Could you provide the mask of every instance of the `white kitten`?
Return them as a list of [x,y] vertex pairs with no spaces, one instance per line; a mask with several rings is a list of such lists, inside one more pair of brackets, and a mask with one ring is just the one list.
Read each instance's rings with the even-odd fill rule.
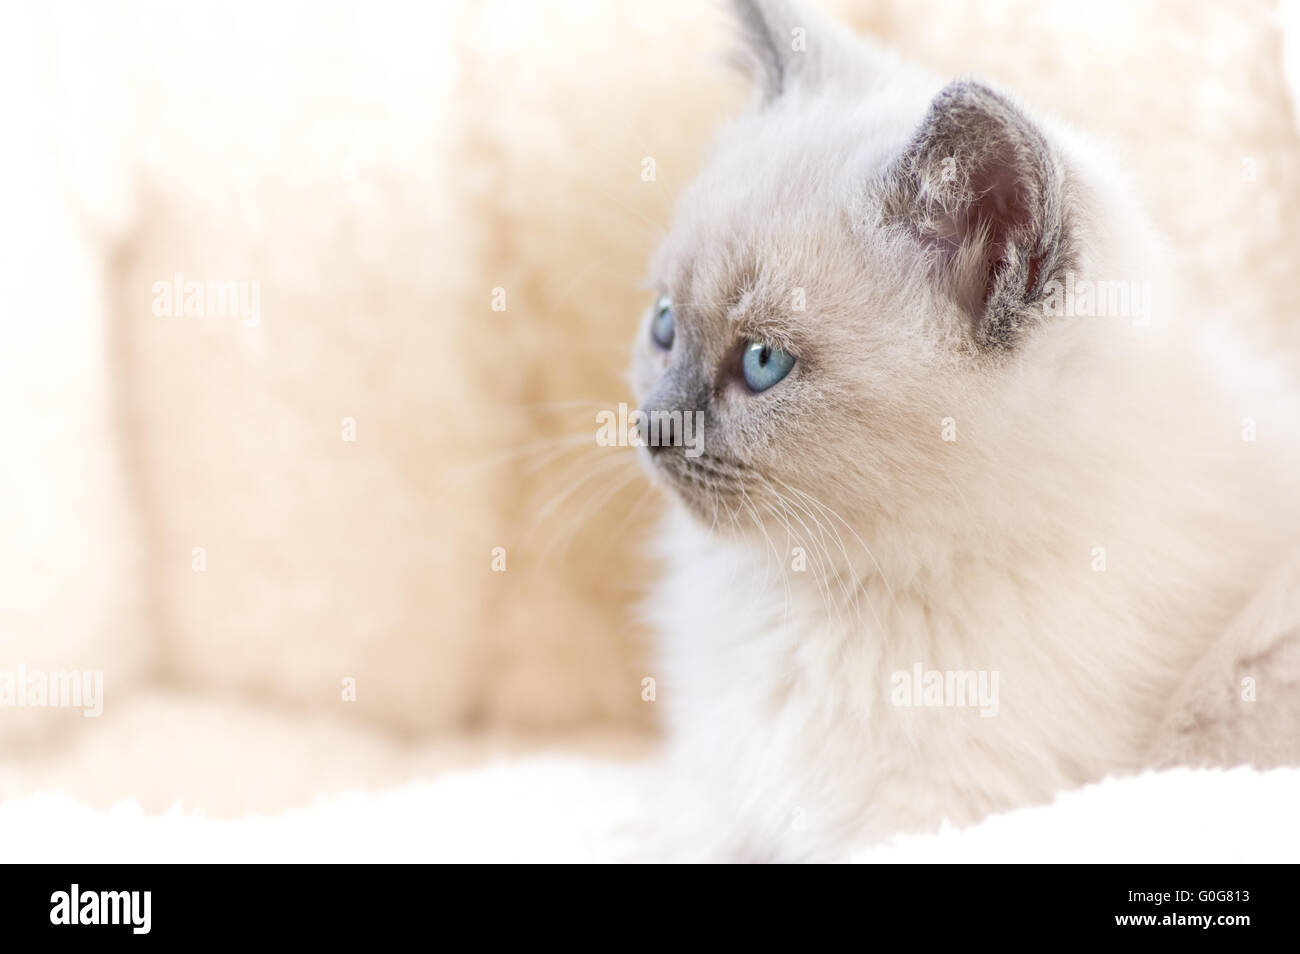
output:
[[[677,768],[711,812],[690,840],[704,856],[827,859],[897,832],[970,821],[1114,773],[1174,762],[1270,765],[1300,761],[1300,507],[1293,492],[1300,466],[1298,389],[1183,298],[1177,271],[1139,203],[1093,145],[979,82],[939,83],[805,10],[774,2],[738,3],[746,59],[761,90],[761,105],[727,130],[709,164],[688,192],[652,271],[658,292],[633,364],[652,473],[673,492],[658,541],[666,573],[649,607],[661,636],[658,702],[670,712]],[[703,454],[682,439],[699,414]]]

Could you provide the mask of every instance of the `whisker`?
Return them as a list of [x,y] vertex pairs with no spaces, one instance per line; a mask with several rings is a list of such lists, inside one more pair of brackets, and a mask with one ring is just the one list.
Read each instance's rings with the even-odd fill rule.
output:
[[582,475],[550,500],[536,512],[533,523],[524,539],[525,544],[530,541],[536,531],[552,513],[577,491],[594,479],[608,477],[621,468],[628,466],[628,461],[621,457],[615,456],[596,467],[588,467]]
[[595,446],[594,434],[582,434],[553,437],[542,440],[481,460],[470,462],[448,471],[448,475],[455,479],[475,475],[485,469],[513,462],[534,455],[539,455],[541,462],[531,467],[532,471],[538,469],[554,457],[589,443]]
[[561,562],[566,560],[570,545],[577,535],[591,520],[597,516],[614,496],[638,477],[637,471],[619,475],[607,485],[603,493],[599,492],[588,500],[580,512],[567,521],[568,532],[553,539],[543,553],[542,558],[544,563],[554,551]]
[[[817,505],[821,507],[842,525],[854,538],[867,554],[873,565],[888,595],[893,606],[897,611],[897,602],[894,590],[888,580],[870,548],[853,527],[837,512],[822,502],[816,501]],[[815,500],[808,493],[781,483],[794,493],[798,493]]]

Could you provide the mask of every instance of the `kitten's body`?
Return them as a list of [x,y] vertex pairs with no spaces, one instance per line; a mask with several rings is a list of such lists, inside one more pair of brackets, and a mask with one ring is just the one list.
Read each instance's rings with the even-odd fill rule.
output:
[[[682,462],[661,451],[655,458],[685,502],[666,517],[659,548],[668,572],[650,605],[662,637],[660,701],[670,714],[680,772],[714,809],[688,838],[695,850],[753,857],[828,858],[887,835],[1047,799],[1061,788],[1171,760],[1274,764],[1300,760],[1296,726],[1300,613],[1288,615],[1300,513],[1293,498],[1300,402],[1282,372],[1242,353],[1186,300],[1154,228],[1093,148],[1040,118],[1031,121],[1054,150],[1065,228],[1051,252],[1083,278],[1150,281],[1154,307],[1144,316],[1033,319],[1003,343],[991,322],[998,289],[980,291],[973,346],[949,294],[914,266],[926,247],[899,241],[886,220],[898,162],[940,84],[867,49],[854,54],[833,28],[804,13],[762,3],[746,29],[780,38],[806,25],[810,60],[781,63],[779,48],[757,44],[769,102],[726,133],[716,159],[686,196],[655,273],[679,306],[683,355],[638,356],[638,389],[651,406],[706,404],[714,453],[682,481]],[[736,395],[724,375],[728,341],[747,322],[775,341],[793,340],[808,371],[772,395]],[[892,702],[893,674],[922,670],[998,672],[998,714],[986,718],[977,707],[901,707]],[[781,301],[791,287],[807,294],[808,313],[786,315]],[[995,94],[973,93],[976,108],[1004,109]],[[1259,696],[1242,700],[1240,679],[1254,678]],[[1008,311],[1036,314],[1019,298]]]

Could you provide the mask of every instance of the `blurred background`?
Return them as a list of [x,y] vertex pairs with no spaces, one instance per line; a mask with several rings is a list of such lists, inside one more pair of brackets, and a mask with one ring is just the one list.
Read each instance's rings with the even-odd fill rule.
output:
[[[0,708],[0,799],[57,789],[100,804],[128,797],[216,814],[283,808],[321,792],[381,785],[556,742],[613,757],[635,757],[653,746],[656,720],[640,689],[653,664],[636,607],[655,568],[641,555],[658,503],[628,449],[596,446],[596,411],[632,401],[623,375],[647,296],[644,265],[718,127],[750,102],[744,81],[724,68],[731,33],[724,4],[612,2],[273,3],[59,3],[6,9],[0,35],[0,104],[3,108],[0,389],[8,432],[0,475],[0,669],[102,671],[103,715],[47,708]],[[1218,0],[1080,3],[839,0],[816,4],[938,73],[984,75],[1100,137],[1122,158],[1206,299],[1264,342],[1300,341],[1289,284],[1300,271],[1296,5]],[[234,288],[234,297],[207,307],[212,285]],[[194,281],[205,291],[195,309],[184,306]]]

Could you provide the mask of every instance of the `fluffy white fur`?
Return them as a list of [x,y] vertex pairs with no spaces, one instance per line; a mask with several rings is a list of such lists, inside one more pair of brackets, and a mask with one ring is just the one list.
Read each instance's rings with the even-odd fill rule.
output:
[[[1300,761],[1300,608],[1296,602],[1300,399],[1288,361],[1265,358],[1187,291],[1194,287],[1103,150],[1057,122],[1025,109],[1064,169],[1074,272],[1080,279],[1151,281],[1156,308],[1148,320],[1064,316],[1034,321],[1008,351],[971,346],[967,317],[941,290],[918,242],[900,241],[881,219],[895,159],[913,140],[940,83],[847,36],[808,11],[767,2],[754,5],[779,50],[797,25],[807,28],[807,53],[788,64],[779,94],[725,131],[713,158],[685,195],[653,273],[657,287],[677,302],[678,342],[666,353],[642,334],[633,379],[647,407],[707,410],[704,458],[659,451],[651,466],[683,502],[665,516],[658,546],[666,577],[648,605],[661,637],[658,699],[670,716],[679,769],[701,799],[686,839],[706,856],[826,860],[900,832],[932,829],[946,818],[960,825],[1106,776],[1169,762],[1274,765]],[[1000,672],[1000,712],[985,719],[974,709],[909,709],[891,705],[891,673],[924,669]],[[769,392],[751,396],[725,379],[734,341],[776,340],[801,357],[793,373]],[[792,288],[806,290],[807,312],[792,313],[787,304]],[[791,571],[793,547],[808,552],[807,572]],[[945,419],[956,422],[957,440],[940,439]]]

